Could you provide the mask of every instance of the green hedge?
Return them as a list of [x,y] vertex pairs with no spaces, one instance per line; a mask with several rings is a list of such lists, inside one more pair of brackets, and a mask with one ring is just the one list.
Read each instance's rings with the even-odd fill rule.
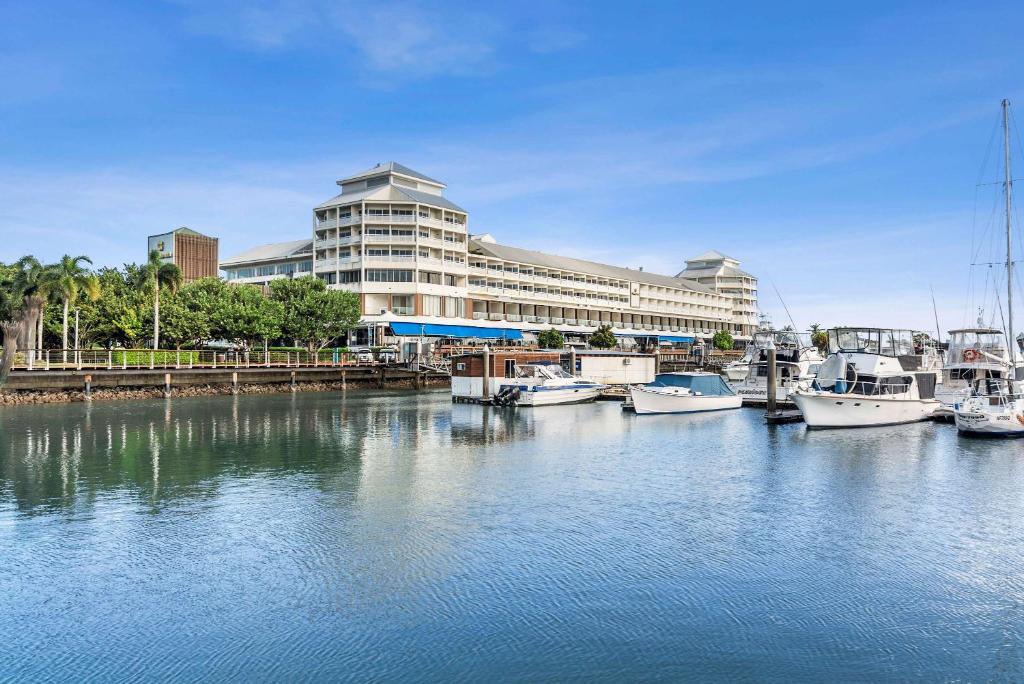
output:
[[183,351],[179,352],[169,351],[112,350],[112,365],[147,366],[152,362],[156,364],[165,365],[176,363],[186,364],[190,363],[199,363],[200,357],[198,352]]

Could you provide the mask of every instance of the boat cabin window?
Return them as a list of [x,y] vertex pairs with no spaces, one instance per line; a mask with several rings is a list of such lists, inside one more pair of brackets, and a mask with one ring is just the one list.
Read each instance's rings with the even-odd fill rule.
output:
[[516,371],[516,377],[523,378],[531,378],[538,377],[537,370],[536,366],[528,365],[519,366],[515,369]]
[[914,354],[913,332],[909,330],[840,328],[829,331],[830,352],[837,352],[877,354],[896,357]]
[[544,372],[552,378],[571,378],[573,377],[560,366],[556,365],[549,365],[543,367]]

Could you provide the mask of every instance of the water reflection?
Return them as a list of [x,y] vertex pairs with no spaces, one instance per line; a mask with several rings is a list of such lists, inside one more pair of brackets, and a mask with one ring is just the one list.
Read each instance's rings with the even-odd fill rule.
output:
[[17,408],[0,413],[0,615],[0,671],[14,679],[297,679],[678,680],[684,678],[735,680],[1013,679],[1019,677],[1024,629],[1024,532],[1024,445],[959,439],[952,427],[928,424],[866,430],[808,432],[801,424],[766,428],[756,410],[689,416],[624,416],[616,404],[511,410],[452,404],[442,391],[423,394],[376,392],[218,397],[183,400]]

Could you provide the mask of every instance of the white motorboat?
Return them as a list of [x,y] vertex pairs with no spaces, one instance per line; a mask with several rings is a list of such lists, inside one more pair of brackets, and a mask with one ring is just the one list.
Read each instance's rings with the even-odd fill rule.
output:
[[503,382],[494,399],[495,403],[504,404],[512,404],[530,407],[582,403],[594,401],[607,385],[576,377],[566,372],[559,364],[521,364],[515,366],[515,377],[512,383]]
[[759,327],[754,333],[753,340],[747,345],[741,358],[726,365],[722,368],[722,372],[730,382],[738,382],[747,379],[753,367],[757,363],[762,350],[772,342],[774,334],[770,321],[766,315],[762,314],[759,321]]
[[972,385],[971,393],[967,398],[954,405],[954,420],[960,432],[971,434],[1010,437],[1024,436],[1024,396],[1020,395],[1021,383],[1007,378],[988,378],[976,380]]
[[801,412],[808,427],[819,428],[860,427],[900,424],[928,419],[941,403],[934,398],[936,385],[941,378],[938,368],[929,368],[929,356],[915,349],[913,331],[870,328],[840,328],[829,331],[830,355],[821,366],[816,379],[809,388],[796,390],[789,395]]
[[975,380],[1005,378],[1012,365],[1004,331],[987,327],[977,327],[949,331],[948,348],[945,355],[942,385],[936,389],[936,397],[943,403],[937,414],[952,418],[954,405],[962,402],[970,396]]
[[715,373],[695,372],[659,373],[651,384],[630,386],[630,400],[623,409],[632,409],[638,414],[683,413],[700,412],[739,408],[742,404],[742,398],[731,389],[721,376]]
[[[970,396],[953,407],[954,420],[961,433],[1009,437],[1024,435],[1024,398],[1020,393],[1020,382],[1014,378],[1016,371],[1016,350],[1011,349],[1009,362],[1006,366],[1004,378],[997,379],[975,379]],[[1006,257],[1007,331],[1006,339],[1012,341],[1016,339],[1014,335],[1013,281],[1014,267],[1012,243],[1012,180],[1010,155],[1009,100],[1004,99],[1001,104],[1002,108],[1004,151],[1004,181]]]
[[768,388],[768,348],[773,345],[776,350],[776,400],[780,402],[790,401],[789,395],[792,391],[801,387],[809,387],[824,359],[817,347],[811,344],[809,335],[784,330],[756,334],[754,343],[758,346],[750,366],[750,373],[739,381],[729,383],[734,391],[742,397],[745,403],[759,405],[767,402]]

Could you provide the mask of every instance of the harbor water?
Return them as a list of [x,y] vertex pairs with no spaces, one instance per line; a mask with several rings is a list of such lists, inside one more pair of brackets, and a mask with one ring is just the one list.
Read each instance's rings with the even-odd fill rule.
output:
[[634,416],[612,403],[515,410],[451,404],[448,392],[264,395],[4,408],[0,420],[0,681],[681,681],[1021,681],[1024,675],[1024,443],[967,439],[950,426],[930,423],[860,430],[809,431],[801,424],[768,428],[755,408],[701,415]]

